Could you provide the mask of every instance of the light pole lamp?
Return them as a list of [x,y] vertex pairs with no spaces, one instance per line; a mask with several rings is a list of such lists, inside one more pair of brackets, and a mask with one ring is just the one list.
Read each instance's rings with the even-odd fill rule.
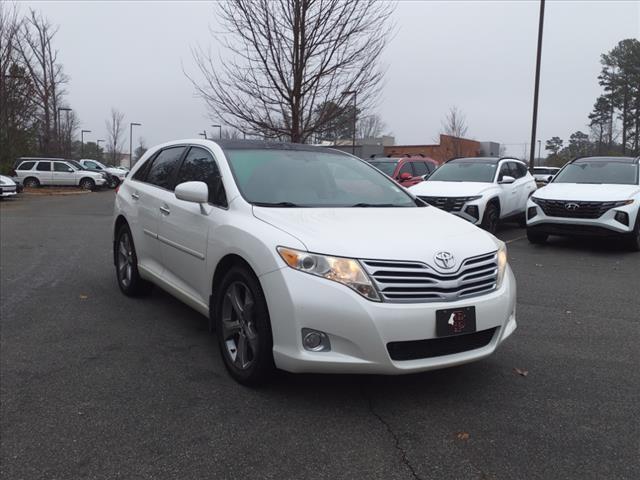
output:
[[131,124],[130,122],[130,147],[129,154],[130,152],[129,164],[129,168],[131,169],[133,165],[132,161],[133,159],[133,150],[132,131],[134,126],[140,126],[143,124],[139,123],[132,122]]
[[353,122],[352,143],[352,154],[355,155],[356,132],[357,116],[357,90],[348,90],[341,93],[346,96],[347,95],[353,95]]
[[221,139],[222,135],[222,132],[221,125],[216,124],[212,124],[211,127],[220,129],[219,130],[219,134],[218,139]]
[[84,133],[91,133],[91,130],[83,130],[85,129],[81,130],[81,158],[84,158]]

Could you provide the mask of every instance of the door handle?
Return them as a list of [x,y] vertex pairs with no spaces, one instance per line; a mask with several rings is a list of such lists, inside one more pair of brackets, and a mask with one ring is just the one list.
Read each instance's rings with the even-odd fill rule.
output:
[[131,197],[136,200],[140,199],[139,198],[139,194],[135,193],[131,193]]
[[163,206],[158,209],[164,214],[167,215],[171,214],[170,213],[170,209],[164,206]]

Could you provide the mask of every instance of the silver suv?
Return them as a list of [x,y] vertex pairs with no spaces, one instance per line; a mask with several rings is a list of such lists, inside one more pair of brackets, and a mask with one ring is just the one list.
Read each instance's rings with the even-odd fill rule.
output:
[[19,161],[16,171],[16,175],[21,181],[25,187],[35,188],[44,185],[67,186],[78,186],[83,189],[92,190],[98,187],[105,185],[106,181],[105,176],[100,173],[83,170],[79,169],[69,162],[62,159],[50,159],[30,158]]

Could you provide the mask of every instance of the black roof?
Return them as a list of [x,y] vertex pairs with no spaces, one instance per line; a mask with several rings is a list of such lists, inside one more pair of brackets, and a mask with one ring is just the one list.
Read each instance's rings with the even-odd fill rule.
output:
[[639,161],[639,157],[632,157],[610,156],[593,156],[591,157],[580,157],[575,159],[572,163],[602,162],[632,163],[636,163]]
[[451,162],[462,163],[498,163],[503,158],[495,157],[462,157],[458,158],[455,158],[448,161],[447,163],[453,163]]

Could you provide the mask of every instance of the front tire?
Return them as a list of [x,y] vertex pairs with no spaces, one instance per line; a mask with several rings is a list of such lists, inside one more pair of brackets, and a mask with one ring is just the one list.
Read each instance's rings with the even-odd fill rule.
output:
[[110,177],[107,184],[108,188],[113,189],[114,189],[118,186],[120,182],[119,181],[116,177]]
[[95,187],[95,183],[93,179],[89,178],[82,178],[79,183],[79,187],[84,190],[94,191]]
[[548,234],[532,231],[531,229],[527,229],[527,238],[530,243],[535,244],[545,244],[548,238]]
[[483,219],[481,225],[481,227],[490,233],[495,235],[499,221],[499,209],[494,203],[490,203],[487,207],[484,213]]
[[214,310],[217,340],[224,364],[231,376],[242,385],[255,386],[266,383],[272,375],[275,369],[272,352],[273,344],[270,320],[266,300],[258,279],[247,266],[235,265],[226,273],[219,285],[215,287],[215,306]]
[[114,257],[117,279],[120,290],[127,296],[141,296],[149,293],[153,285],[141,278],[138,269],[138,261],[132,235],[128,225],[125,224],[120,227],[117,233],[114,245]]

